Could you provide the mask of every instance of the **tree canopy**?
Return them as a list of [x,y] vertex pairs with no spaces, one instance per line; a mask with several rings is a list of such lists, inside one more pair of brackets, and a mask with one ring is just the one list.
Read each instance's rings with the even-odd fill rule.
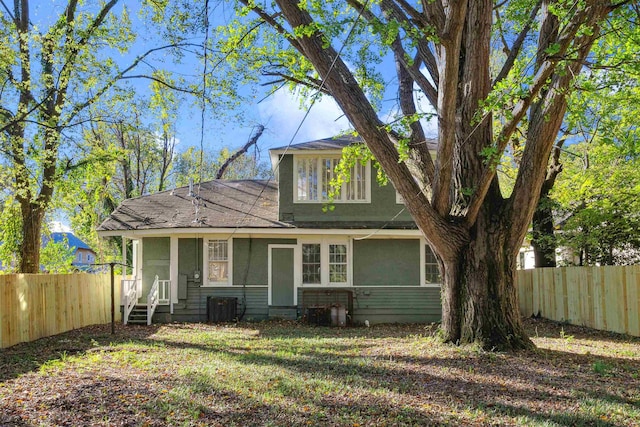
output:
[[[175,21],[165,20],[158,2],[143,2],[138,5],[148,32],[163,34],[164,40],[155,38],[153,47],[136,44],[137,35],[133,28],[131,10],[117,0],[103,2],[68,0],[62,9],[53,6],[48,13],[34,15],[31,0],[15,1],[12,9],[3,1],[0,10],[0,31],[3,41],[0,51],[0,143],[1,163],[11,171],[10,185],[6,190],[19,207],[21,215],[17,260],[21,272],[37,272],[40,264],[39,257],[43,220],[50,207],[56,189],[66,175],[87,160],[75,158],[75,145],[82,135],[80,128],[83,123],[105,121],[110,117],[92,115],[93,107],[117,96],[123,88],[123,82],[144,79],[153,83],[156,95],[152,106],[167,118],[175,99],[168,95],[171,91],[193,94],[203,93],[198,84],[174,79],[163,68],[150,66],[160,53],[184,54],[186,48],[198,47],[185,39],[193,30],[202,27],[183,25]],[[177,17],[177,11],[164,5],[163,10],[169,10]],[[166,126],[161,134],[168,136]]]
[[[227,64],[239,73],[250,70],[313,97],[328,95],[334,98],[405,201],[406,206],[440,261],[443,275],[443,328],[445,339],[454,342],[479,342],[486,348],[514,348],[531,346],[520,325],[513,275],[516,255],[530,224],[546,174],[548,161],[566,112],[575,77],[599,60],[589,55],[606,19],[635,6],[635,2],[522,0],[502,1],[449,1],[409,2],[405,0],[305,2],[278,0],[272,3],[241,1],[235,21],[220,30],[218,50],[227,54]],[[518,152],[519,160],[512,191],[503,192],[495,172],[506,151]],[[438,145],[435,160],[428,149],[422,120],[434,111],[438,124]],[[385,95],[393,95],[394,108],[385,107]]]

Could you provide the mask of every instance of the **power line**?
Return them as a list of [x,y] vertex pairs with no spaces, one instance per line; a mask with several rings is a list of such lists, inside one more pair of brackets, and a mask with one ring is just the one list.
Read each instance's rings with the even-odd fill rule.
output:
[[[321,93],[327,79],[325,77],[321,83],[315,94],[312,98],[311,102],[304,115],[281,155],[272,170],[269,177],[262,187],[258,195],[240,222],[241,224],[248,217],[257,204],[267,187],[275,176],[275,171],[278,169],[283,158],[287,153],[300,130],[310,113],[311,109],[316,104],[317,95]],[[359,12],[337,54],[334,58],[327,73],[327,77],[330,75],[334,68],[337,61],[340,57],[356,27],[358,22],[362,16],[363,11],[370,1],[368,0],[367,1]],[[237,232],[240,227],[238,224],[228,238],[229,239]]]

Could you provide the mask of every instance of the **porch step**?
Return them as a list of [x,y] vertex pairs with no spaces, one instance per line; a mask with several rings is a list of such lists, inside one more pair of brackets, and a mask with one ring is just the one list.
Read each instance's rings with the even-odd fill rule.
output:
[[128,324],[147,324],[147,305],[136,305],[134,307],[129,315]]

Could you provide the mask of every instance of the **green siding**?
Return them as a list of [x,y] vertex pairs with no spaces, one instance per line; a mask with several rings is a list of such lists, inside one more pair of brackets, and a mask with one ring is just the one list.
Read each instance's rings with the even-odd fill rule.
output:
[[[234,297],[238,298],[238,316],[242,314],[246,298],[246,310],[242,320],[252,321],[253,320],[265,320],[268,316],[267,293],[267,287],[227,287],[223,288],[219,287],[202,287],[189,281],[188,285],[187,300],[183,303],[174,306],[174,313],[171,317],[172,321],[183,322],[206,322],[207,318],[206,300],[208,296],[217,297]],[[168,311],[168,307],[162,307],[162,311]]]
[[170,239],[167,237],[147,237],[142,240],[143,248],[142,296],[138,303],[146,303],[148,294],[154,282],[156,274],[162,280],[166,280],[170,279]]
[[188,281],[195,280],[195,273],[198,272],[201,280],[203,268],[203,239],[187,238],[178,238],[178,274],[186,275]]
[[353,242],[353,285],[358,286],[420,286],[420,239],[367,239]]
[[368,221],[390,221],[392,217],[396,221],[412,221],[412,217],[406,210],[398,215],[404,206],[396,203],[396,191],[390,183],[381,187],[376,180],[376,169],[371,167],[371,203],[333,203],[334,210],[323,212],[323,203],[293,203],[294,174],[293,167],[293,154],[284,155],[279,167],[279,188],[280,220],[287,221],[315,222],[330,221],[353,221],[357,222]]
[[[367,319],[371,324],[388,323],[418,323],[439,322],[441,318],[440,288],[424,287],[409,287],[405,288],[383,287],[366,288],[362,287],[347,288],[353,292],[353,324],[362,324]],[[301,309],[305,306],[303,295],[304,290],[309,288],[298,288],[298,304]],[[316,289],[327,289],[325,288],[312,288]],[[313,304],[317,303],[314,299]]]
[[[355,286],[344,288],[353,292],[353,319],[355,324],[362,324],[367,319],[371,324],[382,323],[434,322],[441,320],[440,289],[415,286],[419,281],[419,239],[371,239],[353,242],[353,274]],[[178,274],[186,276],[186,292],[182,292],[183,296],[174,307],[174,315],[168,316],[169,306],[159,306],[156,318],[191,322],[206,321],[206,297],[237,297],[239,303],[238,314],[241,315],[246,304],[243,320],[262,320],[268,318],[269,308],[267,302],[268,244],[295,244],[297,239],[279,239],[241,238],[233,240],[233,261],[234,287],[201,287],[201,280],[194,277],[196,270],[202,275],[202,239],[180,238],[178,242]],[[145,298],[156,274],[161,278],[169,278],[169,263],[170,241],[168,237],[158,238],[144,238],[143,249]],[[302,293],[306,288],[299,288],[298,293],[298,308],[304,307]]]
[[233,240],[233,285],[260,285],[267,286],[268,282],[268,244],[296,244],[296,239],[241,238],[237,238]]
[[[206,300],[208,296],[217,297],[237,297],[240,304],[238,315],[242,314],[243,302],[245,298],[247,307],[243,320],[262,320],[268,318],[268,307],[267,300],[268,248],[268,244],[295,244],[297,239],[249,238],[239,238],[233,239],[233,287],[201,287],[201,279],[195,279],[194,272],[199,271],[202,278],[203,265],[202,239],[182,238],[178,240],[178,266],[179,274],[187,276],[187,286],[186,299],[180,299],[178,304],[174,305],[173,321],[179,321],[202,322],[206,321]],[[161,312],[169,309],[162,308]]]

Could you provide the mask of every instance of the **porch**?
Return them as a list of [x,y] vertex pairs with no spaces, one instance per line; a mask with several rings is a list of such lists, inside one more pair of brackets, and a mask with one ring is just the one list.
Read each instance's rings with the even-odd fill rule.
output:
[[146,297],[146,302],[141,300],[143,296],[143,291],[142,279],[135,277],[131,279],[121,279],[123,314],[123,324],[144,324],[151,325],[153,316],[158,306],[168,306],[170,314],[173,314],[173,304],[171,300],[171,280],[161,279],[156,275],[153,283]]

